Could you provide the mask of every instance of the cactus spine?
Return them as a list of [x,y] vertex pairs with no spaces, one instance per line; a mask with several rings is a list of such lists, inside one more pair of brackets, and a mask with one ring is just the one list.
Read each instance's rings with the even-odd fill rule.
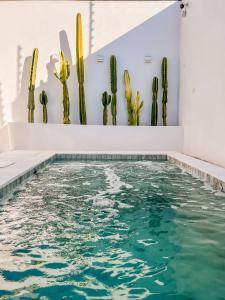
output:
[[128,70],[125,70],[124,72],[124,76],[125,92],[125,96],[127,103],[128,119],[128,125],[133,125],[133,113],[132,96],[132,90],[130,84],[130,79]]
[[39,98],[41,105],[42,103],[43,113],[43,123],[47,123],[48,122],[47,107],[48,99],[46,94],[44,90],[43,90],[40,95]]
[[112,98],[111,105],[112,123],[113,125],[117,125],[117,88],[117,63],[116,58],[113,54],[110,58],[110,70],[111,86]]
[[70,107],[69,94],[67,84],[67,79],[69,78],[70,74],[70,69],[69,65],[68,60],[65,59],[64,53],[62,50],[60,53],[60,72],[58,75],[56,68],[54,68],[54,75],[55,75],[57,79],[59,79],[63,86],[63,100],[64,112],[64,116],[63,120],[64,124],[70,124]]
[[86,112],[85,100],[84,83],[84,68],[83,53],[82,34],[82,22],[81,15],[79,12],[76,17],[76,59],[77,75],[79,87],[79,105],[80,123],[84,125],[88,124],[87,123]]
[[34,112],[35,106],[34,93],[35,87],[36,75],[38,56],[39,52],[37,48],[33,49],[32,60],[30,72],[29,86],[28,89],[29,90],[28,97],[28,121],[29,123],[33,123],[34,121]]
[[107,95],[109,94],[105,91],[102,95],[102,103],[104,108],[103,111],[103,125],[107,125],[108,121],[108,113],[107,106],[110,104],[111,100],[111,95]]
[[134,101],[133,108],[133,125],[137,125],[138,127],[139,123],[139,117],[140,111],[144,104],[144,103],[142,100],[140,103],[140,94],[138,90],[136,93],[136,97]]
[[167,70],[167,59],[165,56],[162,61],[161,71],[162,75],[162,86],[163,90],[162,103],[162,112],[163,126],[167,126],[167,104],[168,98],[167,100],[168,94],[168,87]]
[[152,103],[151,120],[151,125],[153,126],[157,126],[158,118],[158,105],[157,101],[158,93],[158,78],[156,77],[153,78],[152,87]]

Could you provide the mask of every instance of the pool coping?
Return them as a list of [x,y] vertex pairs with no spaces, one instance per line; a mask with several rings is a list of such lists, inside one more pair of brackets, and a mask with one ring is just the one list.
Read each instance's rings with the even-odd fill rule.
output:
[[[92,152],[58,151],[26,151],[18,150],[16,151],[12,151],[0,153],[0,162],[5,160],[5,166],[0,164],[0,201],[9,196],[22,184],[36,174],[36,172],[40,170],[49,164],[59,160],[132,160],[169,161],[193,176],[198,178],[209,184],[214,189],[225,193],[225,169],[215,165],[177,152],[163,151],[162,152],[154,151],[107,152],[91,151]],[[5,171],[5,175],[3,174],[3,170]],[[20,157],[21,154],[22,160]]]

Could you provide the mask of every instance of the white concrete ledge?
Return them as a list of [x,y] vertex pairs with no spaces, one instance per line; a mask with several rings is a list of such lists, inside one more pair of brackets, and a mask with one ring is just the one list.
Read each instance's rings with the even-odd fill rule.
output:
[[145,151],[181,151],[183,143],[183,129],[179,126],[171,126],[163,127],[159,126],[155,127],[147,126],[111,126],[89,125],[84,126],[78,125],[50,124],[34,123],[35,124],[21,123],[8,123],[12,150],[37,150],[60,151]]

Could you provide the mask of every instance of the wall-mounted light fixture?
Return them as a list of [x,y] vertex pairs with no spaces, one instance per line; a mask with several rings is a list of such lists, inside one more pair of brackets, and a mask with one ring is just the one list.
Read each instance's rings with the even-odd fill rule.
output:
[[97,62],[99,63],[103,63],[104,61],[104,55],[100,55],[102,54],[98,55],[97,56]]
[[152,56],[148,55],[145,55],[144,58],[144,62],[147,63],[151,63],[152,61]]
[[180,2],[180,6],[181,12],[182,17],[186,17],[187,14],[188,0],[177,0]]

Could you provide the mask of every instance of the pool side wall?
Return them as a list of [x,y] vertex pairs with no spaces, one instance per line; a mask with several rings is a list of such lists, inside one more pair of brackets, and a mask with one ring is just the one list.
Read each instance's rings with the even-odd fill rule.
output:
[[159,153],[155,154],[139,153],[134,154],[130,153],[99,153],[95,153],[55,153],[51,155],[47,158],[29,168],[25,171],[19,173],[6,183],[4,185],[0,185],[0,200],[7,197],[22,184],[31,177],[35,176],[35,172],[40,170],[48,164],[52,162],[62,160],[107,160],[127,160],[131,161],[138,160],[163,161],[167,160],[174,164],[183,169],[194,176],[206,182],[211,185],[214,189],[225,193],[225,169],[221,168],[193,158],[183,155],[179,153]]

